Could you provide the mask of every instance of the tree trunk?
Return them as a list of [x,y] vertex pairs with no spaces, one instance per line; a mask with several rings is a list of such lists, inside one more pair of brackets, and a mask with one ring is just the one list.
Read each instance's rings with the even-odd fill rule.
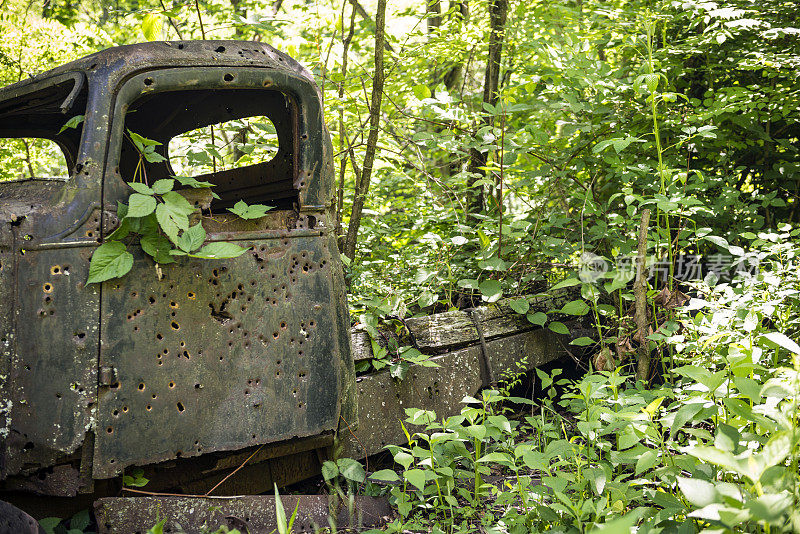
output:
[[[489,5],[490,23],[490,33],[484,84],[483,103],[493,105],[497,104],[499,97],[498,91],[499,77],[505,26],[508,12],[508,0],[491,0]],[[469,170],[471,177],[468,182],[469,190],[467,208],[469,214],[479,213],[484,210],[484,195],[483,186],[478,187],[473,184],[485,176],[485,171],[480,168],[486,166],[488,153],[474,148],[470,152],[470,161]],[[485,113],[481,122],[481,126],[491,126],[494,122],[493,114]]]
[[[344,243],[342,237],[342,218],[344,198],[345,177],[350,148],[346,133],[345,127],[344,106],[339,106],[339,151],[341,155],[337,196],[335,233],[338,245],[341,253]],[[342,14],[342,58],[341,77],[338,89],[338,98],[341,103],[344,97],[348,63],[348,57],[350,44],[354,35],[356,7],[352,5],[348,34],[344,36],[344,6]],[[354,165],[354,171],[357,183],[360,175]]]
[[356,244],[363,206],[369,188],[374,162],[379,131],[379,126],[384,83],[384,60],[386,0],[378,0],[375,22],[375,50],[374,55],[375,71],[373,79],[370,108],[370,126],[360,180],[357,180],[349,224],[343,253],[351,259],[355,257]]

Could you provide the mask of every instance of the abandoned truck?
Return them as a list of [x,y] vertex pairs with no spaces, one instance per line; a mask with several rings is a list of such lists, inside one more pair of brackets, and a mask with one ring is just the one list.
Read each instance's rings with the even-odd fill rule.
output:
[[[343,273],[332,225],[333,176],[331,145],[323,120],[321,96],[309,73],[290,57],[263,43],[234,41],[150,42],[108,49],[0,90],[0,138],[50,139],[59,145],[69,171],[69,178],[53,179],[36,176],[0,182],[0,425],[0,489],[49,495],[110,494],[120,489],[120,475],[132,465],[159,465],[148,488],[173,487],[181,480],[193,482],[195,492],[205,491],[220,479],[216,471],[237,465],[259,447],[257,460],[296,458],[273,469],[270,477],[279,483],[301,479],[305,463],[331,444],[339,425],[356,423],[355,383]],[[127,248],[134,256],[130,273],[98,283],[87,283],[91,256],[120,224],[119,202],[127,202],[135,175],[150,184],[178,175],[173,140],[198,129],[256,117],[271,125],[275,146],[269,157],[243,165],[187,177],[214,185],[207,202],[190,187],[174,186],[202,215],[206,243],[228,242],[248,249],[243,255],[225,261],[189,258],[159,265],[128,237]],[[227,210],[240,201],[272,207],[264,216],[244,219]],[[145,139],[157,157],[142,158],[134,140]],[[262,487],[233,490],[250,494],[272,488],[271,479]]]
[[[414,347],[437,360],[438,367],[415,367],[399,382],[385,369],[355,378],[354,362],[373,358],[372,342],[365,332],[351,331],[342,268],[334,234],[332,149],[322,115],[322,98],[311,77],[296,61],[265,44],[239,41],[194,41],[139,44],[109,49],[0,90],[0,151],[17,139],[54,143],[68,170],[64,178],[46,178],[22,161],[22,179],[2,176],[0,192],[0,521],[11,502],[39,517],[70,514],[94,503],[100,532],[136,532],[134,517],[155,523],[160,512],[183,502],[117,498],[123,485],[148,480],[145,493],[176,492],[185,495],[254,495],[316,475],[335,442],[342,455],[360,459],[406,439],[400,424],[408,407],[423,406],[443,416],[459,413],[462,398],[494,383],[504,370],[536,367],[567,354],[562,337],[532,324],[507,306],[450,311],[403,322]],[[186,208],[185,217],[203,229],[189,250],[220,244],[236,245],[243,254],[222,260],[167,255],[144,236],[145,219],[151,218],[157,195],[161,197],[155,215],[169,204]],[[92,277],[96,253],[113,242],[126,253],[124,276]],[[570,298],[551,293],[528,299],[533,310],[557,310]],[[229,513],[261,503],[229,501]],[[215,137],[225,145],[230,161],[214,147]],[[210,135],[210,149],[190,151]],[[134,192],[150,199],[134,208]],[[18,510],[19,525],[31,518]],[[130,227],[135,208],[140,226]]]

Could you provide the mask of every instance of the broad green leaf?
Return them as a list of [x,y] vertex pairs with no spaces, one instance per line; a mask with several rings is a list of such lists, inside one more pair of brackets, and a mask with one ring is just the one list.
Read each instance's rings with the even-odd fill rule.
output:
[[156,194],[162,195],[172,190],[173,189],[175,180],[171,179],[160,179],[153,183],[152,187],[152,191]]
[[188,255],[192,257],[210,259],[225,259],[237,257],[246,252],[250,248],[243,248],[233,243],[223,242],[214,242],[206,245],[198,251]]
[[786,457],[791,453],[792,447],[792,440],[789,433],[784,432],[772,437],[759,454],[761,460],[762,470],[773,466],[782,464]]
[[522,314],[526,314],[530,308],[530,304],[527,299],[523,298],[519,298],[510,301],[509,306],[517,313]]
[[269,209],[270,211],[274,207],[260,204],[249,205],[241,200],[235,204],[233,208],[228,208],[228,210],[243,219],[249,220],[263,217]]
[[720,502],[721,497],[716,490],[714,484],[707,481],[694,478],[686,478],[678,476],[677,480],[679,488],[689,502],[695,506],[699,507],[703,507],[716,502]]
[[162,196],[164,203],[158,205],[156,209],[156,217],[161,228],[171,241],[177,244],[179,230],[188,230],[189,226],[188,216],[194,212],[195,208],[182,196],[176,192],[170,191]]
[[62,127],[57,134],[59,135],[68,129],[73,128],[77,128],[84,121],[85,115],[76,115],[69,119]]
[[578,346],[582,347],[591,345],[595,343],[595,342],[596,341],[589,337],[580,337],[570,341],[571,346],[572,345]]
[[154,41],[160,39],[163,25],[163,20],[160,15],[153,13],[149,13],[144,16],[141,26],[142,33],[147,41]]
[[630,534],[631,528],[635,526],[642,515],[644,510],[640,509],[636,509],[623,516],[604,523],[589,531],[589,534]]
[[478,462],[483,463],[497,463],[514,466],[514,462],[510,455],[500,452],[492,452],[485,455],[478,459]]
[[701,403],[692,403],[690,404],[684,404],[678,409],[670,429],[670,439],[674,439],[674,438],[678,431],[682,428],[698,414],[702,410],[703,406]]
[[412,89],[414,94],[419,100],[423,100],[431,97],[432,94],[430,88],[425,85],[415,85]]
[[188,253],[198,249],[202,245],[206,238],[206,232],[202,225],[198,223],[183,232],[178,239],[177,246],[183,251]]
[[569,335],[569,329],[562,323],[558,321],[553,321],[548,324],[548,328],[555,333],[565,335]]
[[170,252],[172,248],[171,242],[163,236],[157,233],[153,233],[142,237],[140,243],[142,250],[153,258],[156,263],[163,264],[173,263],[175,261]]
[[779,332],[770,332],[762,336],[773,343],[793,353],[800,355],[800,346],[793,340],[784,334]]
[[424,470],[418,469],[411,469],[404,472],[403,475],[406,480],[421,491],[424,490],[425,486],[426,475]]
[[636,463],[635,470],[635,475],[637,476],[655,466],[658,461],[658,451],[653,449],[649,449],[648,451],[641,455],[638,459]]
[[405,451],[398,451],[394,456],[394,461],[401,465],[405,470],[409,469],[414,460],[413,456]]
[[141,151],[146,147],[151,146],[157,146],[163,143],[150,139],[144,137],[128,129],[127,130],[128,134],[136,147]]
[[378,471],[369,476],[369,479],[391,482],[400,480],[399,475],[394,471],[390,469],[384,469],[379,471]]
[[133,255],[127,251],[123,243],[116,241],[111,241],[103,244],[95,250],[90,260],[89,273],[87,284],[96,283],[120,277],[129,272],[133,265]]
[[88,508],[75,513],[70,520],[70,529],[76,529],[82,532],[88,527],[91,521]]
[[530,312],[527,316],[528,321],[535,325],[542,326],[546,323],[547,319],[547,315],[543,312],[536,312],[532,314]]
[[588,304],[582,300],[574,300],[565,304],[560,311],[560,313],[568,315],[575,315],[580,316],[584,315],[589,312],[590,309]]
[[358,483],[362,483],[366,478],[366,473],[361,463],[354,459],[348,458],[339,458],[337,462],[340,474],[346,479]]
[[502,290],[501,283],[497,280],[493,280],[492,279],[481,282],[479,288],[483,296],[483,300],[490,302],[495,302],[501,298],[502,294]]
[[144,195],[153,195],[154,193],[153,189],[145,184],[141,182],[128,182],[128,185],[138,193]]
[[479,289],[479,282],[474,279],[460,279],[457,283],[458,287],[469,289]]
[[550,290],[555,290],[563,288],[577,285],[582,284],[580,280],[576,278],[568,278],[554,285]]
[[144,217],[154,212],[156,208],[156,201],[154,197],[137,193],[130,194],[128,201],[128,217]]
[[39,520],[39,525],[43,528],[46,534],[54,534],[54,529],[61,523],[62,519],[57,517],[49,517]]

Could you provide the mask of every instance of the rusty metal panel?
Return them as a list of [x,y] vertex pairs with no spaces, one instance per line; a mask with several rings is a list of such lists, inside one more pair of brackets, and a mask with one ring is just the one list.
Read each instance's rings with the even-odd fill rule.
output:
[[[13,474],[24,470],[51,465],[59,458],[74,452],[82,445],[86,432],[92,428],[92,411],[96,398],[96,375],[98,340],[99,290],[84,286],[89,257],[94,247],[75,247],[34,250],[27,250],[17,256],[18,268],[15,346],[10,363],[8,401],[12,403],[10,429],[6,444],[6,474]],[[17,242],[25,242],[18,237]]]
[[[353,434],[343,433],[342,438],[344,456],[359,458],[381,452],[386,444],[403,444],[406,439],[399,421],[406,419],[405,408],[422,408],[435,411],[438,417],[446,417],[459,413],[464,405],[461,401],[465,395],[475,395],[484,385],[481,371],[484,349],[480,344],[446,353],[432,359],[439,367],[412,367],[402,381],[394,380],[387,370],[358,378],[357,385],[360,428]],[[507,371],[516,372],[520,370],[516,363],[525,362],[524,369],[529,370],[566,355],[564,344],[569,338],[542,328],[535,330],[487,341],[485,347],[487,360],[493,375],[499,378]]]
[[[143,532],[161,519],[165,519],[164,532],[195,532],[206,531],[213,532],[223,526],[252,534],[270,534],[277,530],[274,496],[243,496],[234,498],[212,499],[181,497],[106,498],[95,502],[95,513],[100,534],[133,534]],[[354,497],[352,514],[346,503],[330,501],[331,497],[324,495],[281,495],[280,499],[288,518],[297,506],[298,513],[294,526],[294,532],[316,532],[321,528],[329,528],[328,517],[333,518],[337,528],[379,527],[394,514],[386,498],[359,496]]]
[[335,295],[342,283],[326,243],[327,239],[303,230],[298,238],[288,230],[284,238],[239,243],[253,249],[237,259],[224,261],[190,260],[161,267],[163,279],[159,280],[151,260],[139,257],[132,270],[123,280],[103,284],[100,362],[101,375],[94,468],[94,478],[107,478],[120,472],[126,465],[151,463],[215,451],[230,450],[334,430],[338,422],[345,362],[349,359],[349,345],[341,346],[340,319],[348,313]]

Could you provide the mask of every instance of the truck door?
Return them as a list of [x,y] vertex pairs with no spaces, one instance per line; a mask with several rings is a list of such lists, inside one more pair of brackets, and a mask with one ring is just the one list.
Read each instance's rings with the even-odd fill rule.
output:
[[[104,185],[104,203],[124,201],[132,191],[123,183],[132,180],[138,164],[144,165],[147,182],[182,174],[215,184],[216,199],[188,189],[182,193],[195,204],[210,241],[233,241],[249,250],[231,261],[179,258],[172,263],[158,265],[133,242],[128,247],[135,257],[134,267],[125,277],[103,283],[101,310],[100,384],[94,469],[95,478],[112,477],[128,465],[149,463],[333,432],[337,426],[345,389],[352,374],[343,279],[333,236],[329,233],[327,206],[312,200],[326,178],[324,130],[315,86],[295,73],[269,69],[216,67],[201,69],[164,69],[132,77],[118,90]],[[131,141],[129,131],[156,141],[164,162],[142,162]],[[265,217],[244,221],[229,211],[239,200],[271,206]]]

